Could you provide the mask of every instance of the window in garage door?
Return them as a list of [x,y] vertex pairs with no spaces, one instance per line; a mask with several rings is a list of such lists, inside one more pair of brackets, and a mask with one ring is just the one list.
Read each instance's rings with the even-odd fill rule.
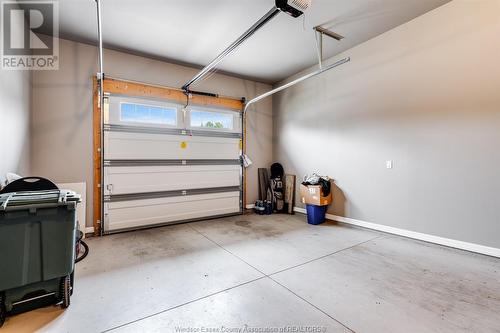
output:
[[237,129],[234,112],[211,111],[205,110],[200,110],[195,108],[190,110],[189,114],[190,118],[190,127],[193,128],[211,129],[218,130],[227,130],[232,131]]
[[225,215],[239,214],[242,210],[243,171],[240,157],[242,153],[241,142],[241,113],[234,110],[196,105],[187,107],[187,112],[182,112],[184,104],[154,99],[138,98],[111,94],[106,100],[109,104],[105,115],[104,138],[104,201],[104,232],[109,233],[118,231]]
[[107,99],[108,107],[105,113],[105,124],[112,125],[148,127],[169,128],[179,128],[183,126],[182,121],[181,111],[182,106],[176,103],[132,97],[118,96],[111,96]]
[[173,107],[165,107],[135,103],[125,102],[120,103],[119,117],[121,122],[132,123],[143,123],[159,125],[166,125],[177,126],[177,108]]

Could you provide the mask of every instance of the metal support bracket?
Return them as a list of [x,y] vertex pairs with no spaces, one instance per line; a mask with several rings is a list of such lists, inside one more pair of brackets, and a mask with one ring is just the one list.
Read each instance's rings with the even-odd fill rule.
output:
[[322,69],[323,55],[323,35],[325,35],[334,39],[338,41],[341,41],[345,37],[325,28],[320,25],[314,27],[316,42],[317,49],[318,63],[320,69]]
[[317,35],[315,36],[316,40],[317,52],[318,60],[318,64],[320,69],[322,68],[323,52],[323,34],[320,32],[316,30],[315,34]]
[[313,28],[316,32],[322,33],[320,34],[322,35],[326,35],[338,41],[340,41],[345,38],[345,37],[341,35],[323,27],[321,26],[323,25],[319,25]]

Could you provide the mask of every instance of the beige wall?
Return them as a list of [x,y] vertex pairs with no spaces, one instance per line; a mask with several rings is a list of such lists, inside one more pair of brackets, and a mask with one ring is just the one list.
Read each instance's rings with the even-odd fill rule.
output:
[[30,113],[31,71],[26,71],[4,70],[0,69],[0,185],[4,184],[6,172],[13,172],[25,176],[29,175],[30,165]]
[[[92,194],[92,77],[97,70],[97,49],[92,46],[61,39],[60,48],[60,69],[56,71],[43,71],[33,72],[33,127],[32,144],[33,148],[32,161],[33,173],[50,178],[57,182],[76,182],[87,181],[87,194]],[[195,69],[105,49],[104,62],[105,72],[108,76],[179,88],[198,71]],[[269,100],[259,106],[257,110],[248,114],[247,127],[248,132],[247,153],[255,163],[248,170],[248,202],[255,201],[257,196],[257,168],[270,165],[272,161],[272,101]],[[239,98],[243,97],[250,98],[271,88],[267,85],[224,75],[217,74],[192,89],[212,92]],[[91,226],[92,208],[92,197],[87,199],[87,225]]]
[[0,184],[4,184],[6,172],[13,172],[25,176],[29,175],[30,165],[30,141],[29,137],[30,133],[30,73],[27,71],[16,71],[0,70],[0,176]]
[[[295,172],[300,178],[304,173],[318,171],[336,179],[335,200],[328,212],[338,215],[399,228],[500,248],[500,0],[455,0],[410,22],[341,54],[330,62],[347,55],[353,58],[350,63],[286,90],[274,97],[275,134],[274,157],[285,164],[287,172]],[[386,169],[386,160],[394,160],[394,169]]]

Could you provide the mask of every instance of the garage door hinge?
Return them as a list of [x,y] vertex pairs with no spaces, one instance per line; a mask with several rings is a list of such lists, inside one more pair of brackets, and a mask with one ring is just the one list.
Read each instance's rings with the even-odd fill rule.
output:
[[187,191],[185,190],[184,189],[181,193],[183,194],[181,195],[187,195]]

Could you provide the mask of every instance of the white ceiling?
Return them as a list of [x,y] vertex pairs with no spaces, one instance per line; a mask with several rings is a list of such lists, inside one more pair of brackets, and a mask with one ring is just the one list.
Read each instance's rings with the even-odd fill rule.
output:
[[[275,0],[102,0],[103,36],[105,46],[189,65],[203,66],[208,63],[271,8]],[[221,71],[270,83],[279,81],[314,64],[317,60],[312,27],[321,24],[346,37],[340,42],[325,37],[324,56],[328,58],[389,30],[445,3],[450,0],[312,0],[312,5],[303,18],[296,19],[281,13],[246,42],[219,66]],[[95,5],[94,0],[59,0],[61,37],[95,43],[97,35]]]

